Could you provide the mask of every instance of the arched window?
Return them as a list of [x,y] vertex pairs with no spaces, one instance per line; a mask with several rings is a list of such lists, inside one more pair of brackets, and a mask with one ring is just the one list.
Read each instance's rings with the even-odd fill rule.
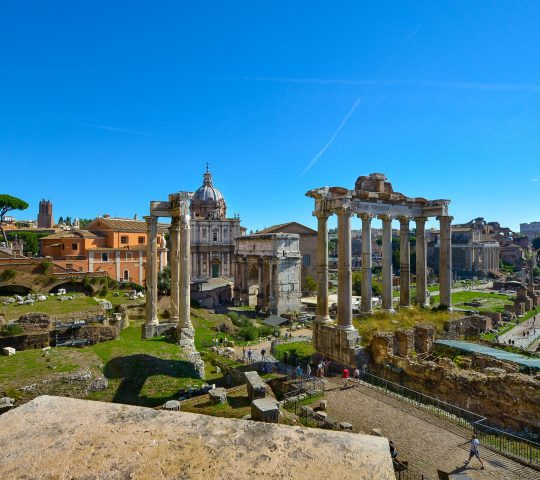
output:
[[129,272],[126,268],[126,270],[124,270],[123,275],[123,280],[127,282],[128,280],[129,282]]

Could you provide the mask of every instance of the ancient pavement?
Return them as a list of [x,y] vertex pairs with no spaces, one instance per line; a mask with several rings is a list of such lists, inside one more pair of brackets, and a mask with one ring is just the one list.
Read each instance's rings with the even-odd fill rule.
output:
[[479,462],[472,461],[468,467],[464,467],[464,462],[468,456],[468,444],[459,446],[468,441],[471,432],[396,399],[365,385],[342,389],[342,379],[329,379],[329,391],[325,393],[328,400],[327,414],[332,420],[352,423],[354,432],[370,433],[373,428],[381,429],[382,435],[392,440],[396,446],[400,460],[407,461],[419,471],[433,479],[438,479],[437,470],[467,474],[469,479],[488,480],[540,480],[540,473],[482,447],[480,451],[486,469],[481,471]]
[[[540,338],[540,314],[538,314],[524,322],[521,323],[509,331],[499,336],[499,342],[508,344],[509,339],[510,340],[514,341],[515,346],[527,349],[534,343],[536,339]],[[529,332],[529,336],[523,336],[524,332]]]

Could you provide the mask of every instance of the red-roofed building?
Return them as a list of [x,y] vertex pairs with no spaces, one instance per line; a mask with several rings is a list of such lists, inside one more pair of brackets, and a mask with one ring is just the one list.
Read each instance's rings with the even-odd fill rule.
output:
[[[49,235],[40,239],[41,251],[42,256],[52,257],[54,263],[77,272],[88,272],[105,271],[112,279],[123,282],[131,282],[143,285],[145,280],[147,237],[147,231],[146,222],[135,219],[113,218],[105,216],[92,221],[84,230],[76,229],[68,230]],[[163,269],[167,264],[167,251],[164,236],[166,225],[162,225],[158,236],[159,270]]]

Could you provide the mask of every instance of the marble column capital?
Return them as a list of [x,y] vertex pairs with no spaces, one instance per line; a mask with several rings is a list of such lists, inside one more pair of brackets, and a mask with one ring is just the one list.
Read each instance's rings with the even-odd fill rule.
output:
[[426,224],[428,218],[424,216],[417,216],[419,217],[414,217],[414,220],[417,225],[420,224],[425,225],[425,222]]
[[330,214],[330,212],[323,210],[318,210],[313,212],[313,215],[319,219],[323,219],[324,220],[329,218]]
[[453,216],[445,215],[440,215],[442,216],[437,216],[436,219],[441,223],[451,223],[451,222],[454,218]]
[[343,205],[338,207],[334,210],[337,215],[340,216],[350,216],[352,215],[352,211],[350,207],[351,206]]
[[387,214],[381,214],[377,216],[378,219],[384,221],[392,221],[393,219],[393,217],[391,215]]
[[178,218],[176,217],[172,217],[171,224],[169,228],[170,231],[179,231],[180,229],[180,223]]
[[374,215],[370,213],[363,212],[358,214],[357,217],[364,221],[371,221],[374,217]]
[[155,216],[145,216],[143,217],[146,222],[148,227],[157,227],[159,217]]
[[179,219],[179,223],[182,229],[188,228],[190,224],[191,216],[188,214],[183,214],[178,217],[174,217]]
[[408,225],[410,221],[410,217],[406,216],[397,216],[396,218],[400,223],[402,225]]

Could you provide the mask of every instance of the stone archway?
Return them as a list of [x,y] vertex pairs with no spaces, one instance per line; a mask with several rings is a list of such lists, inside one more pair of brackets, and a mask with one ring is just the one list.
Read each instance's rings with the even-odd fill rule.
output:
[[66,292],[75,292],[84,293],[85,295],[92,296],[94,293],[91,285],[85,286],[83,282],[69,281],[68,282],[60,283],[56,285],[49,290],[49,293],[58,293],[58,290],[62,288],[66,290]]
[[256,265],[252,265],[249,270],[248,279],[249,302],[249,306],[253,306],[254,307],[258,305],[259,301],[258,302],[259,290],[259,267]]
[[222,261],[218,257],[214,257],[210,262],[210,274],[211,278],[217,278],[221,276],[222,276]]
[[24,295],[28,295],[32,290],[28,287],[21,285],[3,285],[1,286],[0,287],[0,296]]

